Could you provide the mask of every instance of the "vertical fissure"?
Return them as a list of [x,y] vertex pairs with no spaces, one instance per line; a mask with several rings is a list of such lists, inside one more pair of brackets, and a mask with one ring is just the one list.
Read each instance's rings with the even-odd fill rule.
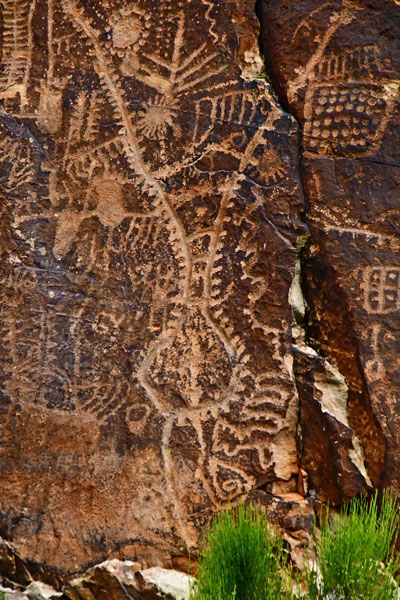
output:
[[[343,449],[335,450],[335,463],[336,473],[332,472],[331,476],[335,481],[335,490],[331,491],[337,504],[354,495],[354,490],[372,486],[364,460],[363,446],[351,427],[349,423],[348,403],[350,399],[350,390],[344,376],[334,364],[325,356],[321,355],[318,341],[315,337],[311,311],[307,303],[308,292],[307,280],[307,263],[312,245],[312,235],[310,231],[308,219],[308,200],[303,178],[303,161],[304,149],[302,143],[302,124],[288,103],[286,95],[277,80],[271,67],[268,49],[265,43],[265,17],[264,12],[265,0],[255,0],[255,13],[260,24],[259,48],[264,64],[266,78],[281,108],[296,121],[298,128],[297,176],[300,192],[304,200],[304,212],[299,216],[308,234],[299,237],[296,248],[297,256],[296,268],[289,296],[293,316],[292,335],[294,362],[294,375],[299,397],[299,415],[297,440],[300,468],[304,459],[302,423],[304,419],[302,412],[308,410],[304,405],[306,396],[305,389],[309,384],[304,381],[308,376],[313,381],[314,393],[318,395],[317,410],[321,412],[321,423],[326,418],[337,422],[329,434],[340,439],[344,432],[348,439]],[[343,489],[342,485],[340,469],[349,469],[353,471],[351,484]],[[328,493],[326,500],[331,500]]]

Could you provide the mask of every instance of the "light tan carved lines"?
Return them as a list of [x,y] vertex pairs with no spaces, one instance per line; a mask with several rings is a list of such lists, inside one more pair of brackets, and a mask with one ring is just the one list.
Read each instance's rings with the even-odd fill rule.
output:
[[[180,502],[178,488],[175,481],[176,469],[172,454],[171,447],[172,432],[175,421],[174,417],[168,417],[163,427],[162,438],[162,453],[164,464],[164,472],[167,485],[173,500],[173,505],[174,517],[178,526],[178,530],[188,547],[192,547],[195,543],[196,537],[192,529],[190,528],[183,504]],[[199,440],[201,444],[201,437],[200,428],[197,432]],[[202,445],[203,456],[205,451]]]
[[318,12],[322,11],[327,7],[329,7],[329,3],[324,3],[312,11],[304,18],[301,21],[297,27],[293,35],[294,40],[300,32],[304,29],[308,31],[312,31],[314,17]]
[[365,370],[368,377],[369,381],[376,381],[378,382],[384,380],[387,375],[383,364],[381,350],[380,338],[385,335],[381,325],[382,324],[374,323],[367,328],[367,341],[371,358],[365,362]]
[[[282,391],[276,392],[276,387],[284,365],[279,349],[279,331],[271,330],[274,338],[273,345],[277,368],[276,372],[270,372],[257,378],[257,394],[248,393],[241,383],[245,378],[254,379],[242,363],[236,366],[232,375],[230,384],[219,402],[198,407],[196,403],[188,409],[180,410],[175,422],[183,424],[186,419],[196,428],[198,439],[202,439],[202,423],[212,414],[218,420],[213,435],[214,441],[212,451],[219,455],[211,457],[202,456],[201,468],[212,477],[212,483],[199,471],[203,484],[216,504],[233,498],[253,485],[253,477],[241,469],[237,470],[237,461],[241,452],[252,449],[257,452],[260,468],[264,470],[272,466],[273,460],[268,453],[269,442],[284,426],[284,419],[288,406],[289,396]],[[230,412],[230,403],[237,395],[246,397],[246,401],[241,411],[240,421],[243,425],[232,423],[223,416],[225,411]],[[231,439],[235,439],[235,447],[228,447],[220,440],[222,431],[228,431]],[[221,478],[221,469],[227,470],[230,474],[228,479]],[[251,441],[253,436],[262,433],[263,441]],[[165,437],[165,447],[169,449],[171,440]],[[218,426],[221,420],[223,427]],[[226,459],[221,458],[225,455]]]
[[379,247],[384,247],[393,251],[400,251],[400,241],[397,235],[383,234],[376,231],[360,227],[352,227],[349,225],[342,226],[339,224],[328,224],[322,219],[312,218],[311,222],[327,231],[332,231],[341,235],[351,235],[355,240],[358,236],[362,236],[371,242],[375,243]]
[[[274,386],[271,382],[269,387],[257,393],[257,397],[251,399],[246,403],[239,423],[233,423],[222,414],[218,420],[214,434],[215,442],[213,446],[213,451],[218,453],[222,452],[226,457],[235,458],[246,449],[257,455],[260,470],[266,472],[273,462],[267,452],[270,440],[285,426],[284,419],[292,395],[284,390],[276,390],[276,381]],[[224,440],[222,434],[227,431],[231,438],[229,442]],[[272,400],[279,402],[276,406],[272,404]],[[232,446],[232,437],[237,442]],[[264,396],[267,389],[269,396]],[[271,381],[271,374],[267,375]]]
[[212,478],[213,489],[218,491],[218,495],[214,501],[216,505],[222,507],[224,502],[235,499],[247,492],[248,493],[254,486],[254,478],[248,476],[246,472],[237,465],[233,467],[232,464],[216,456],[210,456],[208,460],[208,469]]
[[81,144],[84,142],[94,142],[96,138],[95,129],[95,125],[98,120],[100,113],[100,105],[98,101],[98,92],[96,91],[89,94],[82,92],[78,94],[76,101],[72,109],[68,130],[67,141],[63,158],[63,168],[70,176],[83,176],[91,171],[91,165],[98,162],[95,159],[93,150],[89,153],[85,150],[71,156],[71,146],[75,144]]
[[[97,40],[97,36],[81,10],[79,13],[72,2],[65,2],[66,8],[75,24],[88,36],[96,50],[99,74],[104,81],[116,114],[124,128],[125,136],[119,137],[119,142],[123,144],[125,153],[137,173],[143,177],[144,183],[157,195],[161,198],[166,207],[171,219],[180,235],[182,245],[187,248],[182,226],[172,208],[161,187],[143,161],[140,151],[140,144],[134,124],[123,101],[123,93],[118,84],[118,79],[107,61],[107,57]],[[133,73],[135,77],[159,91],[174,95],[176,91],[181,92],[197,85],[205,79],[211,77],[215,72],[204,74],[189,82],[185,81],[211,61],[214,56],[208,57],[198,64],[191,66],[200,49],[196,51],[188,58],[181,63],[181,54],[183,42],[183,21],[181,17],[179,26],[179,30],[174,43],[174,50],[171,65],[167,65],[170,73],[169,78],[164,78],[146,68],[140,72]],[[154,127],[163,129],[162,112],[166,108],[165,104],[157,116],[157,106],[149,105],[148,112],[140,116],[138,130],[154,131]],[[171,120],[172,114],[170,108],[166,113],[167,123]],[[155,60],[156,57],[149,56],[149,60]],[[179,75],[183,69],[187,69],[183,74]]]
[[374,43],[344,51],[337,55],[328,55],[316,65],[314,75],[316,79],[330,80],[334,81],[355,81],[360,75],[364,77],[372,80],[377,74],[385,72],[385,68],[380,59],[378,46]]
[[188,297],[189,280],[191,267],[189,250],[182,225],[160,184],[154,177],[145,165],[141,156],[135,131],[132,126],[128,111],[125,105],[122,92],[119,88],[118,83],[103,50],[98,42],[98,36],[85,16],[83,11],[79,11],[75,3],[70,0],[65,0],[63,4],[64,8],[74,24],[85,34],[92,44],[96,53],[96,62],[98,73],[104,83],[117,117],[120,121],[123,128],[122,142],[125,155],[135,171],[143,178],[143,182],[148,189],[158,197],[163,204],[172,226],[176,231],[186,259],[185,297]]
[[[281,331],[271,329],[276,368],[255,377],[243,366],[235,369],[230,386],[230,391],[218,407],[207,407],[207,412],[215,416],[216,422],[213,434],[212,455],[202,458],[202,468],[212,476],[212,487],[202,475],[203,483],[216,504],[233,499],[250,488],[254,483],[254,477],[237,466],[241,453],[248,450],[257,457],[259,472],[265,472],[273,466],[275,458],[270,451],[270,441],[287,426],[286,416],[289,405],[293,398],[293,394],[282,386],[282,372],[288,368],[279,351]],[[234,397],[245,397],[246,399],[235,422],[229,418],[230,402]],[[204,407],[197,411],[190,411],[190,418],[201,438],[201,415],[206,418],[206,411]],[[219,477],[220,467],[227,468],[231,475],[226,482]],[[243,381],[254,380],[254,391],[248,390]],[[227,434],[231,442],[225,440]]]
[[384,314],[400,310],[400,267],[394,266],[379,266],[375,267],[369,267],[365,270],[363,283],[364,289],[364,306],[367,311],[372,314]]
[[[264,133],[264,129],[258,129],[254,134],[241,158],[238,172],[227,185],[222,198],[220,208],[211,237],[209,258],[207,262],[207,267],[205,271],[205,297],[209,303],[206,310],[209,321],[215,322],[215,314],[221,301],[218,278],[219,278],[220,267],[215,264],[217,260],[223,256],[224,248],[223,233],[225,224],[230,220],[227,210],[229,203],[234,196],[236,187],[243,177],[243,172],[253,156],[255,148],[261,143],[265,143],[263,137]],[[230,338],[229,334],[225,332],[223,327],[218,326],[219,334],[222,340],[223,339],[228,352],[231,353],[235,345]],[[243,355],[244,348],[238,339],[238,355]],[[267,123],[275,117],[273,109],[268,117]]]
[[[201,454],[197,474],[209,496],[216,506],[222,506],[226,501],[233,500],[253,487],[255,478],[238,465],[238,458],[240,450],[236,445],[237,453],[230,456],[224,452],[222,443],[219,447],[222,430],[218,427],[220,422],[226,422],[228,428],[230,427],[223,415],[229,413],[229,400],[240,392],[241,384],[240,377],[237,372],[232,378],[230,394],[227,395],[227,402],[223,402],[217,411],[215,407],[191,415],[190,420],[195,426],[201,448]],[[212,448],[208,449],[204,440],[202,425],[212,415],[216,420],[212,435]]]
[[[345,6],[342,10],[335,12],[330,19],[330,24],[318,46],[316,51],[305,66],[298,69],[298,74],[296,78],[288,83],[288,95],[289,101],[295,101],[299,89],[308,85],[314,78],[315,70],[317,66],[323,59],[327,47],[332,37],[340,26],[344,23],[349,23],[356,18],[356,11],[350,9]],[[300,30],[302,26],[308,24],[308,20],[311,15],[307,15],[302,21],[298,27],[296,33]],[[307,110],[307,97],[305,103],[305,110]]]
[[[222,94],[208,95],[195,101],[195,122],[193,138],[194,145],[205,145],[204,155],[212,155],[213,151],[221,150],[221,144],[211,142],[210,138],[217,123],[228,123],[232,125],[240,125],[246,127],[250,132],[254,129],[267,131],[275,117],[279,117],[273,104],[265,121],[261,124],[257,111],[262,110],[262,102],[257,96],[242,90],[238,90]],[[225,144],[224,150],[229,152],[232,156],[241,161],[243,169],[250,165],[256,167],[263,175],[268,185],[277,184],[285,174],[281,158],[273,147],[268,142],[266,138],[261,141],[265,147],[265,152],[260,156],[255,156],[247,152],[247,162],[243,164],[243,148],[240,142]],[[243,132],[238,131],[234,137],[242,138]],[[194,160],[193,165],[197,165]]]
[[[181,410],[175,415],[166,409],[155,384],[150,375],[152,367],[163,350],[167,350],[182,330],[186,314],[198,307],[206,318],[205,325],[211,328],[222,341],[225,349],[231,357],[244,352],[239,340],[231,340],[224,328],[217,324],[209,309],[214,268],[218,252],[223,253],[223,242],[221,238],[228,204],[235,194],[247,164],[252,160],[256,146],[265,143],[263,136],[268,123],[258,130],[254,128],[253,136],[241,158],[240,168],[223,186],[223,196],[215,226],[210,233],[210,246],[201,259],[205,282],[202,298],[190,297],[193,262],[191,252],[190,243],[169,199],[157,179],[157,175],[143,160],[144,136],[156,134],[161,138],[174,121],[180,96],[207,84],[208,80],[224,68],[215,66],[209,69],[213,64],[215,53],[206,53],[203,47],[188,56],[184,56],[184,18],[180,16],[171,61],[164,60],[162,66],[168,73],[167,77],[161,76],[154,67],[155,63],[160,64],[161,57],[143,53],[140,63],[136,64],[131,55],[132,76],[152,87],[155,93],[139,116],[130,113],[125,103],[124,94],[115,71],[110,62],[107,49],[99,42],[97,33],[83,11],[78,9],[74,2],[63,0],[63,7],[73,23],[90,41],[95,51],[94,65],[103,83],[103,87],[114,109],[115,116],[121,126],[121,134],[118,141],[108,141],[100,148],[91,149],[90,152],[108,152],[111,144],[115,144],[115,153],[123,151],[132,168],[140,177],[143,187],[157,199],[157,218],[166,225],[178,254],[182,253],[184,259],[182,303],[186,305],[186,310],[180,309],[171,322],[164,320],[160,335],[148,347],[137,373],[139,381],[158,410],[167,417],[163,433],[163,456],[170,488],[174,491],[173,472],[173,459],[171,455],[171,439],[173,424],[176,419],[188,418],[194,423],[200,441],[206,412],[198,406]],[[247,372],[244,365],[239,363],[235,368],[221,403],[229,410],[229,403],[239,387],[238,382]],[[265,431],[266,424],[256,417],[256,399],[249,404],[247,421],[254,418],[254,428]],[[227,456],[223,460],[224,449],[221,444],[217,461],[223,467],[234,473],[236,469],[231,465],[237,455]],[[177,498],[175,504],[178,522],[182,525],[185,521],[181,506]],[[247,485],[251,478],[244,473],[237,472],[237,477]],[[206,410],[216,411],[216,416],[223,406],[214,404]],[[239,96],[233,100],[248,105],[245,95]],[[123,45],[123,32],[120,28],[117,47]],[[213,491],[213,497],[226,498],[225,494]],[[67,156],[66,167],[74,161],[72,155]],[[269,116],[273,121],[277,113],[272,110]],[[79,173],[83,175],[85,164],[79,166]],[[260,445],[260,463],[265,454]],[[113,225],[104,213],[101,218]],[[215,487],[221,486],[213,474]],[[237,453],[244,440],[239,438]],[[228,485],[234,494],[234,482]],[[207,478],[203,473],[202,480],[207,482]],[[117,34],[114,24],[113,38]],[[271,417],[270,429],[274,429]],[[204,455],[200,462],[205,465]],[[71,137],[70,148],[74,144]],[[202,51],[206,56],[200,58]]]
[[398,92],[398,85],[394,82],[373,83],[377,73],[385,71],[379,59],[378,48],[373,44],[337,55],[327,57],[315,66],[315,71],[309,83],[311,90],[307,95],[305,106],[305,117],[304,134],[311,148],[324,152],[331,152],[345,146],[354,151],[371,153],[379,146]]
[[[218,56],[218,52],[207,53],[200,61],[196,60],[203,54],[207,47],[207,43],[203,44],[188,56],[184,57],[185,39],[185,18],[183,14],[179,16],[178,28],[174,42],[174,47],[171,62],[167,62],[157,55],[144,53],[140,60],[151,64],[153,68],[147,66],[141,62],[138,72],[134,74],[136,78],[162,93],[174,97],[185,92],[197,87],[211,77],[220,73],[226,69],[226,65],[215,66],[212,72],[204,68]],[[166,69],[169,74],[168,77],[160,76],[154,72],[154,65],[160,65]]]
[[3,24],[3,49],[2,64],[3,72],[0,78],[0,96],[3,100],[19,98],[21,112],[24,111],[28,103],[27,92],[27,88],[32,57],[32,17],[36,2],[35,0],[3,0],[2,4],[3,6],[2,14]]
[[[191,261],[189,250],[182,226],[166,197],[159,183],[155,180],[142,161],[136,135],[117,83],[107,62],[107,58],[97,41],[97,36],[81,10],[79,12],[72,2],[65,2],[65,6],[72,19],[88,37],[96,50],[96,55],[99,65],[99,74],[106,83],[111,99],[116,111],[116,115],[120,118],[125,130],[126,135],[122,138],[125,152],[131,162],[134,169],[138,172],[165,204],[168,215],[176,229],[180,241],[185,251],[187,266],[186,288],[185,297],[187,302],[190,283]],[[172,64],[177,66],[183,41],[183,22],[181,19],[179,33],[175,42]],[[216,325],[210,318],[209,322],[232,354],[233,350],[225,334]],[[235,180],[224,195],[224,199],[217,222],[223,218],[226,203],[236,183]],[[171,70],[172,74],[169,81],[169,89],[173,89],[176,78],[177,67]],[[254,142],[250,146],[242,159],[243,167],[245,162],[254,149]],[[210,266],[214,262],[213,241],[211,247]],[[217,239],[219,235],[218,224],[213,239]],[[193,68],[188,74],[194,73]],[[206,79],[205,74],[200,80]],[[191,87],[194,83],[186,84]],[[145,80],[150,84],[150,79]],[[164,346],[164,340],[161,345]]]
[[209,32],[212,37],[214,42],[222,43],[221,42],[221,31],[216,32],[215,28],[216,26],[216,21],[211,15],[213,8],[215,8],[215,4],[214,4],[213,0],[203,0],[204,5],[208,7],[205,14],[206,19],[210,22]]
[[[298,76],[290,82],[289,97],[294,100],[299,89],[307,87],[304,109],[305,124],[303,137],[313,151],[326,153],[338,150],[361,153],[365,155],[374,153],[379,146],[391,112],[399,87],[399,82],[390,80],[382,76],[382,65],[379,58],[379,51],[376,45],[370,45],[354,48],[336,55],[326,55],[328,44],[339,27],[347,25],[357,18],[357,10],[362,9],[350,4],[344,3],[343,7],[331,16],[329,25],[316,51],[306,65],[299,69]],[[307,24],[307,16],[296,30]]]
[[[207,141],[214,126],[215,122],[220,121],[229,123],[233,122],[251,124],[256,114],[257,106],[255,99],[240,90],[222,95],[210,96],[197,100],[194,102],[196,118],[193,138],[195,143],[201,144]],[[208,120],[207,124],[207,128],[200,127],[200,118],[206,116]]]
[[[93,177],[86,191],[83,208],[77,212],[73,205],[61,212],[58,218],[57,229],[53,249],[53,253],[57,259],[63,258],[76,240],[82,222],[88,218],[96,217],[104,227],[114,229],[119,226],[126,217],[148,217],[149,215],[126,211],[123,205],[123,184],[129,180],[118,173],[105,169],[101,174]],[[111,198],[113,202],[109,203]]]
[[139,55],[138,51],[150,32],[148,25],[151,17],[137,5],[135,6],[126,6],[115,10],[110,16],[110,26],[105,30],[111,33],[111,39],[105,42],[104,46],[111,54],[116,55],[123,60],[120,67],[123,74],[128,76],[137,70],[139,66]]
[[[310,214],[309,220],[312,225],[319,227],[326,231],[332,231],[341,236],[351,236],[352,240],[357,240],[361,235],[364,239],[363,242],[373,243],[377,247],[388,249],[395,252],[400,251],[400,240],[398,235],[388,233],[384,233],[377,231],[377,223],[383,223],[393,216],[397,219],[398,211],[396,210],[382,211],[380,214],[375,216],[373,223],[355,223],[351,216],[351,212],[349,208],[345,209],[342,213],[338,214],[334,207],[324,204],[322,201],[315,204],[313,208],[313,214]],[[315,187],[315,197],[319,199],[323,199],[323,183],[319,174],[314,169],[312,175],[312,180]]]
[[[138,33],[134,38],[130,47],[127,42],[127,47],[114,49],[112,40],[108,42],[101,42],[105,53],[114,52],[123,53],[130,61],[129,76],[134,77],[154,90],[147,100],[143,101],[142,110],[128,112],[131,126],[135,133],[139,150],[143,151],[146,147],[146,138],[150,138],[151,144],[155,134],[158,138],[160,155],[165,151],[165,134],[170,126],[178,135],[180,129],[176,117],[182,97],[191,93],[195,89],[208,85],[207,81],[225,69],[225,65],[214,64],[219,54],[207,51],[205,43],[188,55],[185,54],[184,36],[185,32],[185,24],[183,14],[178,19],[178,29],[173,44],[173,52],[170,62],[164,57],[148,53],[141,46],[140,62],[136,54],[134,62],[131,55],[135,51]],[[170,164],[157,170],[148,165],[154,177],[160,178],[173,174],[175,168]],[[179,156],[176,160],[178,171],[185,167],[184,158]],[[168,75],[163,75],[158,72],[160,64]],[[110,72],[118,85],[116,74],[110,66]],[[118,44],[121,45],[121,32],[118,36]],[[118,107],[114,104],[114,108],[119,112]],[[114,141],[120,143],[117,136]],[[190,148],[186,148],[186,152],[190,153]],[[191,158],[185,159],[190,163]],[[84,152],[91,152],[88,148]]]
[[46,80],[42,82],[40,92],[40,100],[37,112],[37,122],[41,130],[46,133],[56,133],[60,127],[62,122],[62,89],[64,82],[55,78],[54,72],[55,62],[55,53],[54,26],[54,0],[47,0],[47,36],[48,64],[46,76]]
[[47,6],[48,10],[47,20],[48,32],[48,63],[46,80],[41,82],[39,108],[33,113],[28,113],[30,76],[32,65],[34,47],[32,22],[37,0],[4,0],[2,14],[3,22],[2,73],[0,77],[0,99],[5,100],[7,113],[37,118],[38,124],[42,131],[53,134],[59,127],[61,123],[61,88],[61,82],[54,81],[53,0],[48,0]]
[[9,169],[6,178],[1,182],[0,189],[2,188],[6,191],[14,191],[25,183],[34,181],[34,169],[32,161],[32,149],[30,145],[26,144],[21,144],[19,139],[7,138],[1,135],[0,156],[0,162],[5,168],[8,163]]
[[[71,178],[77,182],[82,179],[90,182],[95,170],[103,167],[107,170],[111,170],[110,159],[114,159],[118,163],[121,156],[125,155],[125,147],[124,142],[119,135],[100,143],[95,143],[96,138],[94,132],[96,124],[96,119],[100,109],[100,104],[93,100],[96,96],[94,93],[89,104],[93,111],[90,115],[87,111],[85,107],[80,105],[81,98],[78,97],[77,105],[73,113],[70,124],[67,143],[65,153],[63,159],[63,169]],[[83,148],[75,152],[71,152],[71,144],[77,144],[79,138],[83,142],[89,142],[90,146],[82,144]],[[78,121],[78,115],[80,110],[84,111],[84,119],[82,113],[82,120]]]

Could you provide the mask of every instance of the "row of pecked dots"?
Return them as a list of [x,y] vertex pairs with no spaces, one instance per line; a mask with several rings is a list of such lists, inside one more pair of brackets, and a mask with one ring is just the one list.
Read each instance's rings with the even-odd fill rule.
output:
[[373,112],[381,110],[385,108],[386,103],[383,97],[384,91],[383,86],[373,86],[369,88],[359,85],[340,87],[322,87],[318,89],[317,102],[318,106],[315,107],[316,114],[349,111],[353,110],[360,113],[372,114]]

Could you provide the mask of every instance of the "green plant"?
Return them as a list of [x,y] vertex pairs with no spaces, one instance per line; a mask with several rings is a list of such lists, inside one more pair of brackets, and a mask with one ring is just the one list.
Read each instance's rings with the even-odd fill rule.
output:
[[254,505],[246,507],[241,503],[232,509],[222,511],[215,516],[211,525],[206,534],[204,547],[198,563],[198,579],[191,596],[192,600],[283,600],[292,597],[290,592],[284,590],[287,586],[287,577],[285,570],[287,562],[282,539],[268,522],[263,512]]
[[395,557],[394,544],[399,534],[400,520],[396,498],[386,489],[379,508],[377,491],[370,502],[365,498],[353,500],[344,507],[331,528],[328,515],[318,537],[315,530],[315,550],[318,567],[306,568],[309,598],[313,600],[328,598],[337,600],[346,599],[391,600],[397,597],[397,583],[395,579],[399,568],[399,560]]

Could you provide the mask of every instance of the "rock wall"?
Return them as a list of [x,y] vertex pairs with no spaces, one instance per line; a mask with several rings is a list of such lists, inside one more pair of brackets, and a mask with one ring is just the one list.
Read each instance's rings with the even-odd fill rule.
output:
[[365,7],[349,1],[273,0],[216,2],[209,0],[3,0],[1,12],[0,128],[1,258],[1,459],[0,531],[24,561],[64,577],[107,557],[138,559],[147,564],[165,564],[197,544],[200,530],[213,509],[247,495],[272,506],[284,496],[284,514],[289,515],[296,493],[307,494],[307,477],[314,498],[339,503],[372,485],[398,486],[399,298],[398,220],[399,52],[396,26],[400,8],[397,0],[369,1]]
[[284,112],[265,81],[257,42],[258,24],[252,2],[155,2],[7,0],[2,11],[1,144],[2,222],[2,419],[3,425],[1,506],[3,531],[23,557],[71,573],[114,552],[122,556],[138,555],[151,563],[196,544],[198,530],[212,510],[259,487],[278,485],[296,490],[297,459],[296,436],[298,402],[292,367],[290,289],[297,259],[296,242],[306,229],[300,218],[305,206],[298,175],[298,127],[294,118]]
[[308,343],[337,368],[348,386],[348,423],[331,409],[322,428],[320,390],[314,381],[320,369],[313,358],[299,357],[299,388],[303,401],[303,466],[313,477],[319,496],[325,500],[340,502],[353,496],[361,484],[349,476],[349,467],[339,455],[354,433],[361,442],[368,472],[374,486],[390,486],[400,491],[400,435],[399,406],[400,394],[399,263],[400,83],[399,1],[389,0],[361,2],[356,0],[283,2],[274,0],[259,3],[263,48],[267,57],[266,63],[283,105],[294,114],[302,129],[301,175],[307,202],[307,222],[312,237],[303,258],[302,285],[308,308],[306,323]]

